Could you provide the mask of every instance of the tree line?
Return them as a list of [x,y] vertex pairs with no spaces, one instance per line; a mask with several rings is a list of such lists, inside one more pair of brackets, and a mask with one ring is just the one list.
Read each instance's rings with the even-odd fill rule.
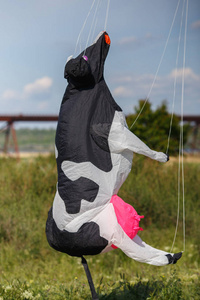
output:
[[[166,153],[169,133],[170,129],[171,115],[168,111],[166,102],[164,101],[154,110],[152,109],[152,105],[148,100],[141,114],[135,123],[131,128],[131,126],[136,119],[138,114],[141,110],[144,104],[145,100],[139,100],[138,105],[134,107],[134,113],[127,115],[126,120],[127,124],[131,131],[153,150],[160,151]],[[179,151],[180,129],[180,121],[176,114],[175,116],[174,114],[171,130],[170,142],[168,155],[178,155]],[[183,137],[183,144],[186,144],[188,134],[190,129],[190,124],[184,124],[183,127],[184,134]]]

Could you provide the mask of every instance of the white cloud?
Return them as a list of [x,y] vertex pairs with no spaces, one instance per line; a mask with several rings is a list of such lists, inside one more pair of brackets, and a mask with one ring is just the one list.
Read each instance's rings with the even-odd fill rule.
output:
[[[158,90],[169,89],[169,85],[173,87],[173,82],[176,77],[177,79],[177,84],[181,83],[182,79],[183,69],[181,68],[179,69],[175,69],[170,72],[170,74],[161,76],[157,76],[155,81],[155,74],[143,74],[139,76],[134,75],[124,76],[120,76],[113,78],[113,82],[118,85],[116,86],[113,92],[115,96],[130,96],[134,92],[140,90],[144,93],[148,94],[150,89],[153,83],[153,90],[157,89]],[[192,87],[200,86],[200,75],[196,74],[191,68],[185,68],[184,73],[185,83]]]
[[30,113],[43,112],[50,111],[56,108],[56,104],[53,101],[51,87],[54,81],[49,77],[46,76],[41,78],[36,79],[34,82],[26,84],[21,90],[17,90],[9,89],[5,90],[0,96],[1,102],[1,111],[4,113]]
[[128,87],[123,86],[119,86],[113,90],[113,95],[116,97],[130,97],[132,93],[132,89]]
[[28,99],[32,96],[35,96],[42,95],[47,92],[48,92],[51,86],[52,86],[53,80],[49,77],[46,76],[38,79],[37,79],[32,83],[26,84],[23,88],[21,92],[14,90],[11,89],[5,90],[1,96],[2,99],[7,100],[17,100]]
[[143,47],[147,45],[148,43],[152,41],[156,41],[160,39],[162,37],[157,37],[152,35],[151,33],[147,33],[145,36],[141,37],[130,36],[126,36],[122,38],[118,41],[118,44],[121,46],[127,46],[127,50],[128,48],[129,50],[128,46],[129,47],[133,48],[131,47],[137,48],[143,46]]
[[130,37],[125,37],[120,40],[119,41],[120,46],[121,45],[125,45],[134,43],[138,43],[138,39],[137,38],[133,36],[128,36]]
[[154,39],[153,35],[151,33],[147,33],[145,36],[146,39]]
[[[126,113],[130,113],[130,107],[132,107],[136,104],[139,99],[146,99],[147,96],[153,104],[154,108],[161,103],[161,101],[165,100],[169,101],[169,110],[170,108],[174,93],[174,82],[175,76],[177,76],[176,93],[176,110],[179,111],[179,102],[181,98],[182,88],[182,69],[172,70],[168,75],[157,76],[155,83],[154,80],[154,74],[145,74],[138,76],[134,74],[128,76],[124,75],[113,78],[112,82],[113,88],[112,92],[116,100]],[[199,106],[200,82],[200,75],[195,73],[191,68],[185,68],[185,78],[184,99],[185,105],[189,107],[191,112],[193,112],[197,110]],[[154,84],[152,90],[151,89],[153,82]]]
[[19,97],[19,93],[18,92],[14,90],[8,89],[9,90],[5,90],[2,95],[2,99],[7,100],[17,99]]
[[196,81],[200,81],[200,76],[194,73],[194,71],[190,68],[185,68],[183,71],[183,68],[178,68],[180,69],[175,69],[170,73],[169,77],[173,79],[177,78],[178,80],[182,80],[183,74],[184,71],[184,76],[186,80],[190,80],[191,79]]
[[132,82],[132,76],[128,76],[126,75],[124,76],[119,76],[114,78],[115,83],[116,82],[125,83]]
[[47,101],[42,101],[38,103],[37,107],[39,110],[43,110],[48,108],[49,104],[49,102]]
[[[124,76],[118,77],[113,80],[116,83],[122,83],[116,87],[113,91],[113,95],[117,97],[128,97],[132,96],[132,97],[138,94],[138,90],[143,96],[141,97],[143,97],[147,96],[152,84],[154,79],[154,75],[152,74],[145,74],[138,76],[134,75]],[[160,79],[161,78],[157,77],[157,81],[154,84],[154,88],[156,88],[161,85],[161,81],[159,84]]]
[[193,29],[197,29],[200,28],[200,20],[198,20],[196,21],[191,24],[191,28]]
[[46,76],[46,77],[41,78],[36,80],[32,83],[25,85],[23,91],[24,95],[31,95],[36,94],[43,93],[49,90],[49,89],[52,85],[52,81],[53,82],[51,78]]

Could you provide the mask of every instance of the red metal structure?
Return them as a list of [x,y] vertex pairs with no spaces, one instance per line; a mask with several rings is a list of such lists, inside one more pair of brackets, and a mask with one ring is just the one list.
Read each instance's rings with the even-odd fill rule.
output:
[[57,115],[25,115],[19,114],[21,115],[0,115],[0,122],[6,122],[6,123],[0,130],[0,132],[5,132],[5,143],[4,141],[3,151],[4,153],[8,153],[8,145],[10,134],[11,133],[13,139],[15,152],[17,155],[18,158],[19,156],[19,148],[18,146],[16,132],[14,128],[14,122],[28,122],[26,121],[33,122],[50,122],[59,120]]
[[[198,137],[200,128],[200,116],[198,115],[184,115],[183,120],[184,121],[191,123],[193,123],[192,130],[192,140],[190,144],[190,147],[192,151],[195,151],[197,149],[199,141]],[[179,116],[178,117],[181,121],[181,117]]]
[[[8,144],[10,133],[11,133],[13,139],[15,152],[19,158],[19,150],[17,140],[16,132],[14,128],[14,122],[47,122],[58,121],[58,116],[56,115],[26,115],[20,114],[18,115],[0,115],[0,122],[6,122],[6,124],[0,129],[0,133],[5,131],[5,140],[3,148],[3,152],[6,153],[8,152]],[[185,115],[183,118],[184,121],[189,122],[194,122],[195,124],[194,128],[197,130],[200,124],[200,115]],[[179,119],[181,119],[180,115],[179,117],[178,115]],[[195,140],[195,135],[194,138]]]
[[[200,123],[200,115],[184,115],[183,117],[183,121],[192,122],[193,122],[197,125],[199,125]],[[182,117],[178,116],[179,119],[182,119],[180,118]]]
[[26,121],[35,121],[39,122],[44,121],[56,121],[58,120],[58,116],[56,115],[24,115],[20,114],[18,115],[0,115],[0,121],[4,121],[8,123],[13,123],[19,121],[23,122]]

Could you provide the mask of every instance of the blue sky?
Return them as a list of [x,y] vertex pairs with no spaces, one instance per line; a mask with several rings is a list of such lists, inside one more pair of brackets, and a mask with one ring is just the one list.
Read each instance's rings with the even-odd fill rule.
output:
[[[0,60],[1,64],[0,73],[0,114],[58,114],[61,101],[67,83],[63,76],[64,67],[68,56],[74,53],[76,42],[93,0],[9,0],[5,1],[0,0]],[[137,105],[139,99],[145,99],[148,95],[165,46],[168,35],[177,6],[178,0],[110,0],[110,6],[106,29],[111,39],[111,47],[105,65],[105,79],[116,101],[122,108],[126,114],[134,112],[134,106]],[[166,99],[170,112],[174,91],[174,84],[175,72],[177,76],[176,83],[175,113],[180,114],[182,66],[184,45],[185,13],[184,11],[182,34],[180,42],[180,53],[176,72],[176,60],[183,4],[185,0],[180,0],[179,6],[169,42],[153,88],[149,97],[154,109]],[[200,114],[200,0],[189,0],[185,73],[184,114]],[[106,14],[107,0],[100,0],[99,5],[91,33],[89,45],[97,34],[104,29]],[[90,30],[98,0],[96,0],[81,37],[81,42],[78,49],[85,47]]]

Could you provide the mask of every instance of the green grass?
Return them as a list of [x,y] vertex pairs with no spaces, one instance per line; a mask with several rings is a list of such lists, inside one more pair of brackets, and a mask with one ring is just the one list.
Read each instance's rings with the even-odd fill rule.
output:
[[[55,160],[53,156],[30,159],[24,159],[19,162],[13,159],[0,158],[0,258],[1,262],[0,269],[0,300],[35,299],[47,299],[51,300],[62,299],[91,299],[90,292],[85,274],[79,258],[71,257],[55,251],[48,246],[45,235],[45,224],[48,210],[52,204],[56,187],[57,173]],[[118,249],[102,255],[90,256],[87,259],[100,300],[101,299],[200,299],[200,271],[199,267],[200,239],[199,221],[200,205],[199,199],[200,191],[199,177],[200,165],[186,163],[185,168],[186,229],[186,250],[178,264],[164,267],[157,267],[139,263],[127,257]],[[118,194],[126,201],[132,204],[138,212],[146,217],[139,223],[145,230],[139,234],[144,241],[155,247],[168,251],[172,244],[176,221],[177,211],[177,164],[165,165],[135,155],[131,173]],[[174,252],[183,250],[182,217],[180,213],[180,224],[175,245]]]
[[[37,152],[53,152],[54,150],[55,133],[55,129],[38,129],[22,128],[16,130],[16,133],[18,145],[20,151]],[[9,139],[8,148],[9,152],[14,150],[14,144],[11,133],[10,134]],[[5,135],[1,133],[0,138],[0,149],[4,149],[3,148],[5,141]]]

